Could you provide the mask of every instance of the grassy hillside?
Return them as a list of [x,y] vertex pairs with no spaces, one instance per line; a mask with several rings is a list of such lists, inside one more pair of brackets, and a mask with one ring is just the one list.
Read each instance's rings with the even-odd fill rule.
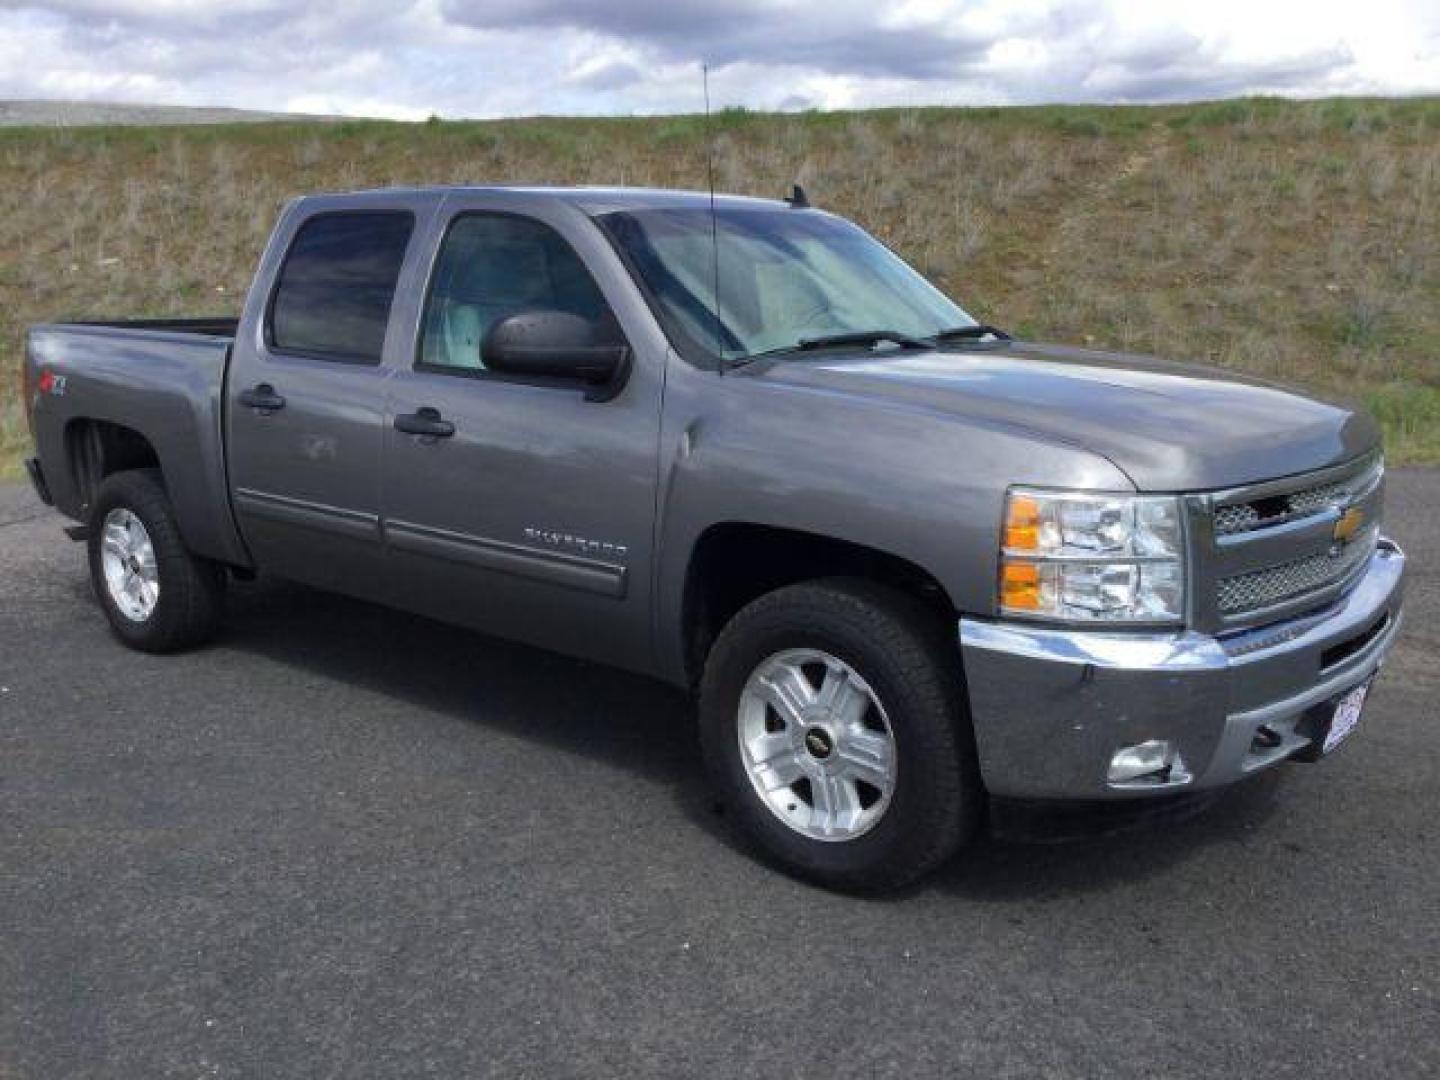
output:
[[[1264,99],[1157,108],[924,109],[778,116],[728,110],[713,119],[720,188],[777,196],[799,179],[817,202],[850,216],[889,242],[978,316],[1031,337],[1192,357],[1366,399],[1386,424],[1392,460],[1440,462],[1440,99],[1291,102]],[[361,122],[180,128],[0,129],[0,466],[13,472],[25,438],[16,374],[26,323],[53,318],[235,312],[278,205],[296,192],[390,184],[488,181],[702,186],[705,129],[697,116],[663,118],[400,124]]]

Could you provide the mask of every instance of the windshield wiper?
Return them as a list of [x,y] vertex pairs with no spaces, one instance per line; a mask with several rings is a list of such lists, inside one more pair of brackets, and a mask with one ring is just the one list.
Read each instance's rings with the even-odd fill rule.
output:
[[968,340],[978,340],[990,335],[999,341],[1006,341],[1013,340],[1009,333],[987,324],[975,324],[977,325],[955,327],[942,330],[933,335],[930,340],[938,344]]
[[845,332],[801,339],[793,348],[799,351],[809,351],[827,348],[854,345],[866,345],[871,346],[884,342],[891,342],[903,348],[930,348],[929,343],[913,336],[892,330],[867,330]]
[[728,363],[729,367],[740,367],[757,360],[785,354],[851,346],[872,346],[884,342],[891,342],[905,349],[929,349],[933,347],[930,342],[898,331],[886,330],[869,330],[865,331],[852,331],[801,339],[795,344],[767,350],[732,359]]

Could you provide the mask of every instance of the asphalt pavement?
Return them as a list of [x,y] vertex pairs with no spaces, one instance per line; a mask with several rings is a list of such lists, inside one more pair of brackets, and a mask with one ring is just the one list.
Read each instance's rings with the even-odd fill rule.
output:
[[290,585],[266,582],[233,590],[223,637],[196,654],[157,659],[127,651],[112,639],[89,594],[82,550],[22,487],[0,487],[0,1078],[545,1076],[1414,1077],[1440,1074],[1440,858],[1436,822],[1440,794],[1440,471],[1392,471],[1388,528],[1412,556],[1407,629],[1352,741],[1323,764],[1285,766],[1237,789],[1193,820],[1059,845],[984,841],[921,887],[889,900],[846,899],[786,879],[744,855],[705,796],[685,700],[661,685]]

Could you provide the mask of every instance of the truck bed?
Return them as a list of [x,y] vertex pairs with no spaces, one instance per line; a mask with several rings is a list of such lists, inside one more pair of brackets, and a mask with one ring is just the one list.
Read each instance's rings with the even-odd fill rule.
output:
[[27,400],[39,459],[44,464],[45,482],[59,510],[81,521],[87,517],[100,461],[122,458],[127,467],[157,466],[170,493],[182,534],[193,551],[220,561],[242,565],[247,562],[230,507],[222,434],[226,368],[238,320],[215,317],[58,323],[35,326],[30,331],[26,347],[27,387],[46,387]]

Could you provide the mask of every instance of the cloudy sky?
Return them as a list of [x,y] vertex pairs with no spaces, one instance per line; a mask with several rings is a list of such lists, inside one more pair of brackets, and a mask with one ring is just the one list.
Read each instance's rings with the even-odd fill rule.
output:
[[408,118],[696,111],[701,103],[698,64],[709,63],[715,103],[789,109],[925,103],[988,104],[1071,101],[1164,101],[1260,93],[1300,95],[1440,93],[1440,0],[715,0],[230,0],[0,0],[0,99],[37,98],[199,105]]

